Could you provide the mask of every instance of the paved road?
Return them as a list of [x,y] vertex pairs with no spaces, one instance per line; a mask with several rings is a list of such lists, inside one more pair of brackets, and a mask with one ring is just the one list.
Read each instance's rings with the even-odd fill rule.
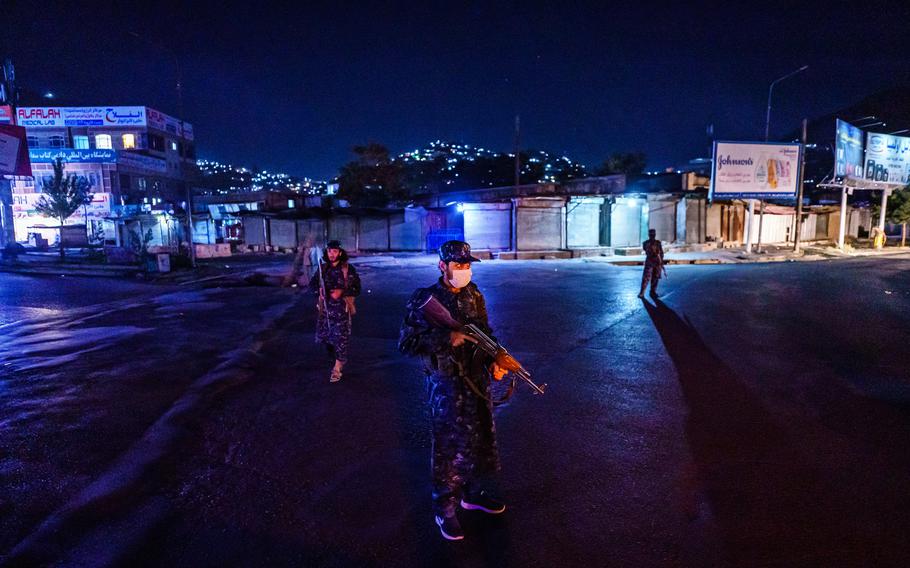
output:
[[66,310],[83,306],[100,304],[132,297],[161,293],[163,287],[123,280],[57,276],[29,276],[0,272],[0,326],[11,324],[24,319],[45,317],[65,314]]
[[[465,542],[443,542],[431,520],[428,477],[429,437],[418,365],[394,351],[403,304],[412,289],[435,279],[433,267],[365,267],[351,364],[342,383],[328,384],[329,360],[312,342],[313,320],[308,297],[268,288],[210,289],[162,299],[79,326],[141,328],[117,331],[117,348],[86,352],[74,370],[35,357],[63,357],[71,347],[16,356],[14,377],[0,384],[0,457],[0,497],[16,514],[4,516],[0,554],[16,549],[74,563],[127,562],[134,565],[513,565],[518,566],[899,565],[910,553],[905,537],[910,515],[910,390],[905,350],[910,341],[910,259],[731,266],[674,267],[660,303],[635,299],[639,269],[573,261],[483,262],[474,277],[485,292],[497,334],[550,390],[544,397],[522,392],[497,415],[503,462],[502,491],[511,509],[500,518],[464,513]],[[51,339],[25,331],[17,340],[33,347]],[[110,409],[110,391],[120,403]]]

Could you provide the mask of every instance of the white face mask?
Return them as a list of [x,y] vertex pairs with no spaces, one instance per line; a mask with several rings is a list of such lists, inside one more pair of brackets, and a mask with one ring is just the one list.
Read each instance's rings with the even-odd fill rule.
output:
[[466,286],[470,283],[472,275],[471,269],[457,270],[452,270],[452,276],[449,282],[454,288],[462,288]]

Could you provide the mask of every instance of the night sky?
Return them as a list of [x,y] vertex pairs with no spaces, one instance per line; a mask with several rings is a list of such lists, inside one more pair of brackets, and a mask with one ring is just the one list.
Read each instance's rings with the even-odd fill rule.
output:
[[335,174],[354,145],[375,139],[398,153],[441,139],[505,151],[511,150],[515,114],[521,114],[523,146],[560,153],[593,167],[614,151],[647,152],[650,168],[662,168],[710,155],[706,126],[713,123],[718,139],[761,139],[769,82],[807,63],[811,69],[776,86],[771,136],[796,129],[800,119],[834,111],[880,89],[910,82],[910,3],[825,3],[823,8],[761,2],[667,8],[643,3],[624,9],[560,1],[544,8],[528,4],[414,2],[373,7],[302,2],[293,9],[266,8],[267,2],[174,4],[163,2],[43,2],[4,0],[0,55],[13,57],[20,87],[56,93],[62,101],[88,105],[146,105],[177,114],[173,57],[127,33],[133,30],[176,52],[183,71],[185,118],[195,125],[199,157],[326,179]]

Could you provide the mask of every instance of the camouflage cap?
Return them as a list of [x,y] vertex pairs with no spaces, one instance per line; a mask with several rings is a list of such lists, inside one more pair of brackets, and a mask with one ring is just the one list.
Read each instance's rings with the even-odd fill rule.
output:
[[456,240],[451,240],[442,244],[439,249],[439,253],[440,259],[444,262],[456,262],[460,263],[473,262],[479,262],[481,260],[471,255],[471,246],[467,242]]

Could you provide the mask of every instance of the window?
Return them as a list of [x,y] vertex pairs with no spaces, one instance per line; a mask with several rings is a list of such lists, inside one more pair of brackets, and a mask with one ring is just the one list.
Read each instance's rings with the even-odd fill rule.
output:
[[27,136],[27,142],[28,146],[34,148],[39,146],[39,141],[37,136]]
[[120,187],[121,191],[127,191],[131,189],[130,180],[130,176],[126,174],[120,174]]
[[172,140],[170,142],[170,147],[172,151],[177,151],[177,145],[176,141]]
[[165,151],[165,138],[159,135],[151,134],[149,136],[149,145],[151,149],[156,151],[163,152]]
[[140,191],[146,191],[147,187],[147,183],[145,178],[143,177],[139,177],[137,181],[137,184]]
[[96,148],[101,149],[112,149],[112,137],[108,134],[97,134],[95,137]]
[[49,139],[49,146],[52,148],[62,148],[66,146],[66,141],[65,136],[61,135],[52,135]]
[[186,156],[184,156],[188,159],[194,160],[196,158],[195,149],[194,145],[190,143],[186,143],[185,146],[186,152]]
[[122,134],[122,139],[123,149],[136,149],[136,139],[134,134],[130,133]]
[[80,136],[78,135],[73,137],[74,143],[74,148],[79,149],[89,149],[89,140],[88,136]]

